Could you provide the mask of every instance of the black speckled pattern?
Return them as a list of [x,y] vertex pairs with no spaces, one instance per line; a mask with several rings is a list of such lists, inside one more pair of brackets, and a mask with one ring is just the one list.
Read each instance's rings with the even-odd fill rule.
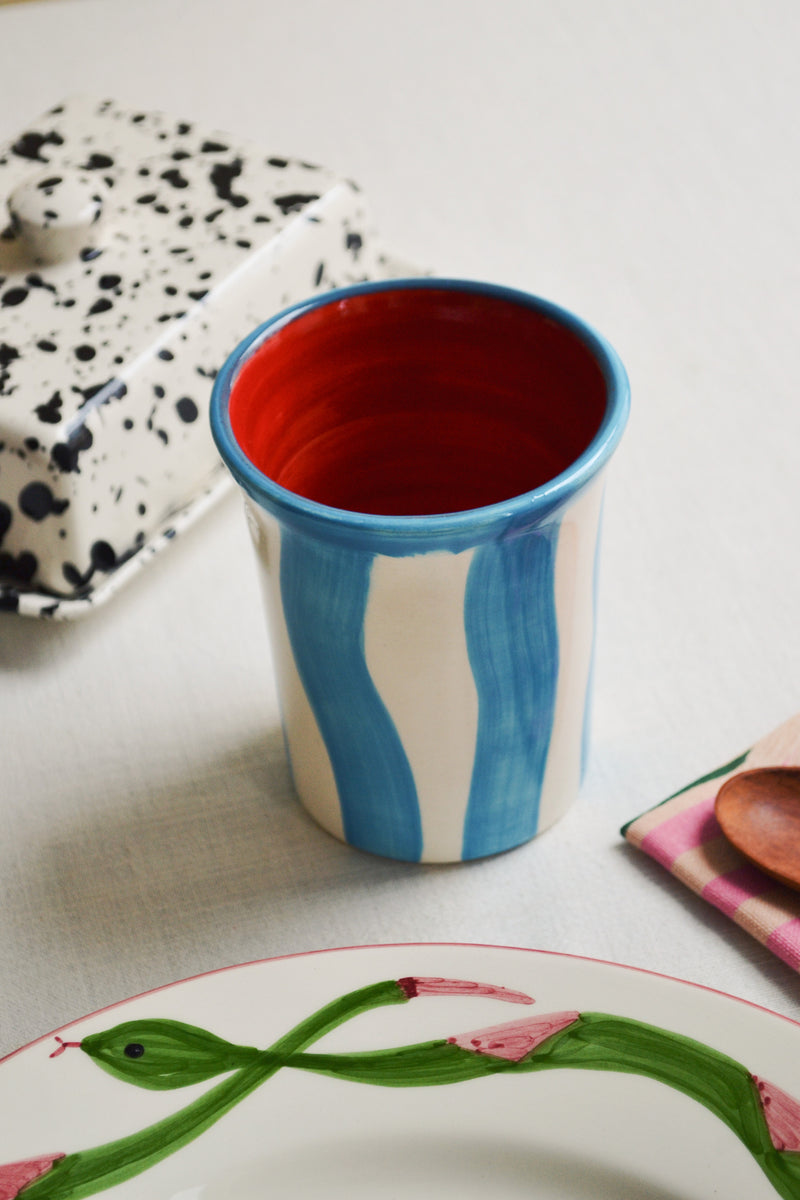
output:
[[0,151],[0,185],[11,202],[10,222],[0,235],[0,609],[20,609],[27,592],[43,598],[36,611],[56,616],[60,600],[91,599],[128,561],[170,538],[171,518],[204,501],[221,483],[221,469],[208,431],[207,408],[212,380],[228,353],[248,331],[277,310],[313,292],[386,274],[358,188],[327,171],[158,114],[123,111],[115,103],[78,97],[58,105]]

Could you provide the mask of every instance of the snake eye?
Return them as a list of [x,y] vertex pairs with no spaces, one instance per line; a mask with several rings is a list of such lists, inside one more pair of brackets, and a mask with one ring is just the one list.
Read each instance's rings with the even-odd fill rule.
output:
[[141,1058],[145,1052],[144,1046],[140,1043],[131,1043],[124,1047],[124,1055],[133,1059]]

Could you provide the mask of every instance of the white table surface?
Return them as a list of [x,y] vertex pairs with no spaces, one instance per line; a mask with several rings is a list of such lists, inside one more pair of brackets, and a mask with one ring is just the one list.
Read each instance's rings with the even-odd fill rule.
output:
[[700,982],[800,1018],[800,989],[794,972],[619,838],[621,823],[733,755],[800,708],[798,517],[800,422],[800,142],[800,9],[794,0],[559,0],[223,0],[36,0],[0,9],[0,137],[3,141],[61,98],[78,90],[172,113],[341,170],[361,182],[390,246],[438,272],[518,285],[574,309],[611,339],[629,368],[634,398],[630,427],[609,474],[603,541],[592,764],[580,800],[559,825],[522,849],[469,865],[423,867],[382,861],[340,845],[307,819],[290,792],[254,564],[238,499],[233,495],[104,609],[72,625],[0,616],[0,997],[0,1054],[107,1003],[188,975],[240,961],[324,947],[423,940],[521,945],[605,958]]

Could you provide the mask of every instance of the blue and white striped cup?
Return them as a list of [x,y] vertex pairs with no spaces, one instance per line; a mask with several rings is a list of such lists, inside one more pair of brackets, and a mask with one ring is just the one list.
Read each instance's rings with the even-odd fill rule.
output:
[[597,547],[604,469],[621,436],[630,404],[624,366],[607,343],[572,314],[528,294],[488,284],[425,278],[359,285],[312,298],[270,319],[238,346],[215,381],[211,405],[212,431],[221,456],[242,489],[263,580],[287,748],[297,793],[308,811],[327,831],[362,849],[401,860],[439,862],[485,857],[523,843],[561,817],[577,794],[587,755],[594,628]]

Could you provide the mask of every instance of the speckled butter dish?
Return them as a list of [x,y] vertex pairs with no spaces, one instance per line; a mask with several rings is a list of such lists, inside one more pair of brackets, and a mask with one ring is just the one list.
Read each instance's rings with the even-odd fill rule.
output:
[[78,618],[100,605],[212,505],[230,485],[210,436],[207,413],[212,381],[229,352],[249,331],[274,313],[314,293],[357,282],[418,273],[386,252],[374,232],[363,195],[355,184],[325,168],[267,152],[252,144],[157,113],[125,110],[113,101],[77,97],[57,105],[0,151],[0,189],[9,209],[9,223],[0,236],[0,609],[40,617]]

